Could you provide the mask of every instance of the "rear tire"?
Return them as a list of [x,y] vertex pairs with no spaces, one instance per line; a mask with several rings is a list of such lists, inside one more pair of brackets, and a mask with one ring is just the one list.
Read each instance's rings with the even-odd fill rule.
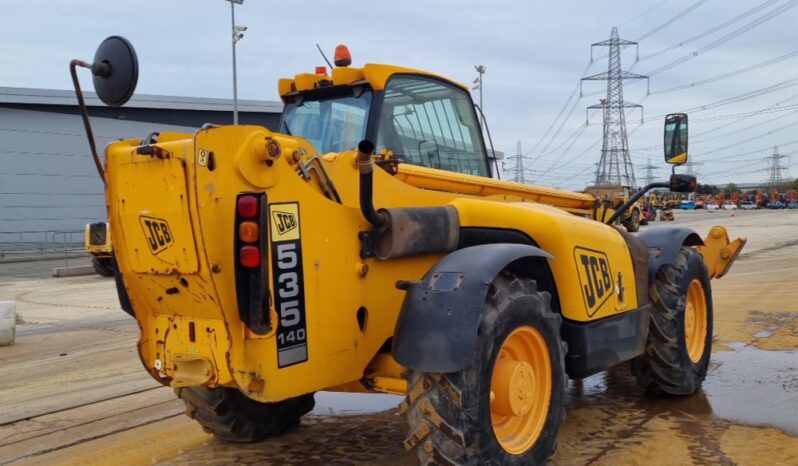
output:
[[261,403],[248,398],[237,389],[229,388],[184,387],[175,389],[176,394],[186,403],[186,414],[200,424],[204,430],[220,439],[233,442],[255,442],[270,436],[280,434],[297,427],[302,416],[313,409],[315,404],[313,393],[274,403]]
[[645,353],[631,361],[631,368],[640,386],[655,394],[666,395],[690,395],[699,390],[706,375],[710,359],[713,327],[713,313],[710,281],[702,256],[690,248],[682,248],[674,265],[661,266],[649,291],[654,306]]
[[105,277],[114,277],[115,274],[114,269],[115,266],[113,258],[109,257],[107,258],[103,257],[103,258],[92,257],[92,265],[95,272],[99,275]]
[[[427,373],[408,370],[408,394],[401,407],[406,413],[411,433],[404,442],[406,449],[415,451],[421,464],[484,465],[522,465],[543,464],[555,452],[558,429],[565,416],[563,404],[566,381],[564,359],[566,348],[560,337],[561,316],[550,311],[550,294],[536,290],[536,281],[504,273],[495,279],[483,309],[476,348],[469,367],[453,374]],[[521,414],[502,414],[496,406],[501,403],[507,413],[506,394],[523,392],[521,406],[514,404],[511,409]],[[500,366],[507,369],[509,363],[510,372],[495,369]],[[502,434],[502,440],[498,439],[497,428]],[[500,374],[509,374],[513,376],[504,378]],[[546,351],[533,351],[541,347]],[[525,346],[527,341],[535,343]]]

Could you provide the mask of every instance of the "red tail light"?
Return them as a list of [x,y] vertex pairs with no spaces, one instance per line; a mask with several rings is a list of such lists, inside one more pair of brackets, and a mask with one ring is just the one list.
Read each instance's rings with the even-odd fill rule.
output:
[[241,264],[245,267],[250,268],[254,268],[260,266],[261,254],[259,248],[255,246],[251,246],[243,246],[240,250],[240,258]]
[[259,202],[257,197],[249,195],[245,195],[238,198],[238,211],[240,216],[243,217],[250,218],[254,217],[258,214],[259,206]]

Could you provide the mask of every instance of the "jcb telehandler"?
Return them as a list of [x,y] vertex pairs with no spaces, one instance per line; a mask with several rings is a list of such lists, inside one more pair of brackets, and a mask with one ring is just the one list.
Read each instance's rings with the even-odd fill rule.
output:
[[[648,189],[665,186],[679,192],[693,191],[696,178],[673,174],[669,183],[652,183],[609,216],[592,195],[496,180],[468,88],[431,72],[377,63],[352,68],[347,48],[337,47],[334,67],[279,80],[278,90],[285,106],[279,133],[257,126],[207,124],[193,134],[168,132],[114,142],[106,147],[104,162],[94,154],[99,173],[105,182],[121,306],[136,318],[141,331],[138,347],[142,364],[155,380],[174,388],[187,405],[187,414],[220,439],[245,443],[290,430],[313,406],[314,391],[325,390],[402,394],[409,428],[404,447],[414,451],[422,464],[539,464],[553,453],[564,412],[564,395],[568,378],[582,378],[629,360],[640,384],[653,393],[688,396],[700,388],[710,359],[713,311],[710,280],[727,272],[745,240],[730,242],[723,227],[714,227],[706,241],[685,227],[659,227],[634,236],[611,224]],[[71,70],[92,147],[91,130],[76,75],[77,67],[90,67],[98,96],[109,105],[120,106],[132,96],[139,69],[135,53],[127,41],[115,35],[102,43],[92,64],[73,60]],[[665,160],[679,165],[687,160],[687,116],[680,113],[666,118]]]

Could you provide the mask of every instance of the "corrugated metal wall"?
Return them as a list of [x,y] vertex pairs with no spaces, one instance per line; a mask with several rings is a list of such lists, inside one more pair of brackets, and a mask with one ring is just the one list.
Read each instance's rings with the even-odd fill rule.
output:
[[[96,173],[80,117],[69,112],[42,111],[0,106],[0,250],[36,249],[53,243],[82,242],[82,232],[87,222],[105,220],[103,186]],[[197,127],[166,125],[160,123],[133,121],[123,119],[93,117],[91,121],[100,154],[108,142],[118,138],[143,137],[156,130],[172,130],[194,132]],[[215,112],[206,112],[209,118],[202,120],[203,111],[195,111],[185,118],[188,124],[200,121],[214,121]],[[172,122],[179,113],[165,110],[153,110],[153,121],[161,120],[156,115],[168,113]],[[279,115],[262,115],[267,121],[266,126],[274,127]]]

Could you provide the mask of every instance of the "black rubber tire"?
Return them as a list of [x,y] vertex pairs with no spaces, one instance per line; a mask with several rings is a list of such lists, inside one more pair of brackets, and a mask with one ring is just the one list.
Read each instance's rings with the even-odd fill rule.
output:
[[634,209],[631,214],[629,219],[624,223],[624,225],[628,232],[638,232],[640,228],[641,223],[639,210]]
[[[641,387],[652,393],[660,395],[688,395],[697,392],[706,376],[711,353],[713,326],[713,311],[710,280],[706,266],[701,255],[692,249],[682,247],[674,265],[665,265],[659,269],[649,291],[654,307],[650,324],[645,353],[631,361],[631,369]],[[707,311],[707,330],[703,355],[696,364],[690,358],[686,346],[684,326],[686,295],[689,286],[693,279],[699,279],[704,288]]]
[[236,389],[228,388],[185,387],[175,389],[175,393],[186,403],[186,415],[198,422],[205,431],[222,440],[234,442],[255,442],[270,436],[283,433],[297,427],[302,416],[313,409],[315,403],[313,393],[274,403],[260,403],[249,398]]
[[121,309],[130,316],[135,318],[134,310],[125,286],[123,278],[118,266],[113,258],[114,264],[113,268],[114,272],[115,285]]
[[92,265],[95,272],[99,275],[105,277],[114,277],[115,273],[114,270],[115,266],[113,258],[108,257],[108,258],[103,257],[103,258],[92,257]]
[[[470,366],[462,371],[447,374],[407,371],[408,394],[401,407],[406,414],[411,432],[404,443],[406,449],[415,451],[421,464],[484,465],[542,465],[555,452],[558,430],[565,417],[564,397],[567,380],[565,372],[564,358],[567,348],[560,335],[561,316],[550,310],[550,293],[537,291],[535,280],[517,277],[506,272],[495,279],[483,309],[476,348]],[[532,326],[542,334],[549,348],[552,371],[552,387],[551,400],[544,427],[537,441],[524,453],[513,455],[504,450],[496,439],[492,426],[490,410],[490,387],[495,360],[504,341],[513,330],[522,325]]]

